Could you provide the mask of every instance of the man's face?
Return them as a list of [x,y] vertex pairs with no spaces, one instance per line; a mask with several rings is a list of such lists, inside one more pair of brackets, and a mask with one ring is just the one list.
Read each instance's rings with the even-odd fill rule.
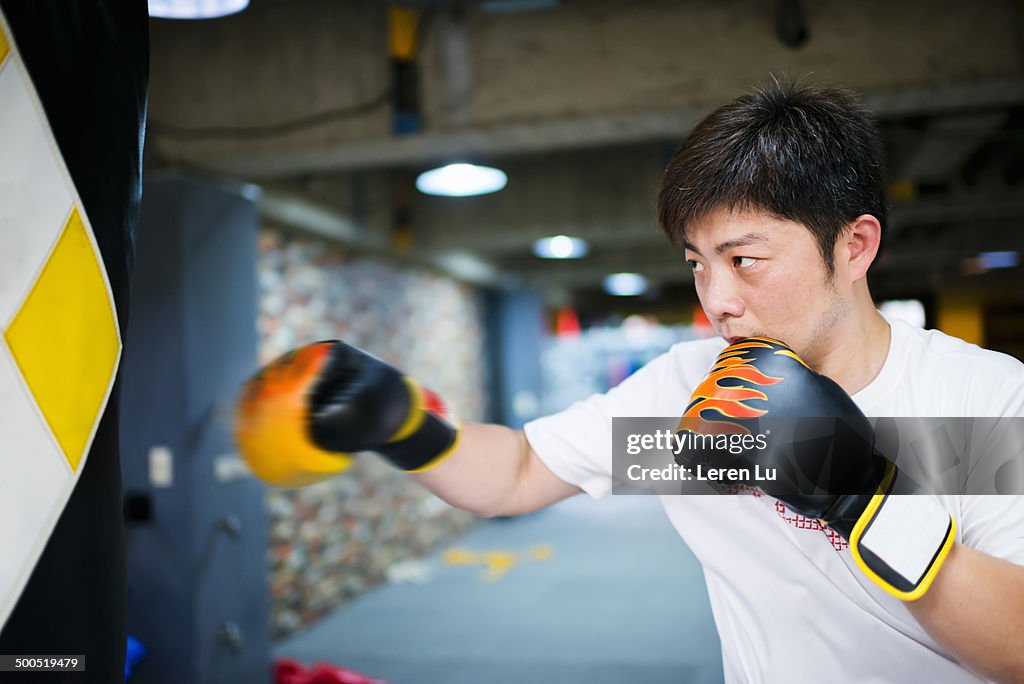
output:
[[696,289],[701,304],[716,332],[731,343],[741,337],[766,336],[782,340],[800,354],[810,358],[817,354],[837,322],[851,311],[851,292],[840,290],[841,280],[829,277],[814,237],[802,224],[776,218],[759,211],[731,211],[718,208],[692,224],[688,229],[685,257],[693,269]]

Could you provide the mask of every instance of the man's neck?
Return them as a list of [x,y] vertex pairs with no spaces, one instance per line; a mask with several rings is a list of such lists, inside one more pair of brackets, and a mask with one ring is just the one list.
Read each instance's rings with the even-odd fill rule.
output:
[[816,371],[829,377],[839,384],[848,394],[853,395],[868,386],[877,376],[885,364],[890,344],[891,334],[889,323],[875,308],[869,297],[867,303],[839,321],[823,345],[824,351],[808,362]]

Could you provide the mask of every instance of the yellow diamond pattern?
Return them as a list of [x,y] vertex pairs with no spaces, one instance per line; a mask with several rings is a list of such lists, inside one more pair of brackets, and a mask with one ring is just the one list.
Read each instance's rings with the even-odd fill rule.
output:
[[5,334],[5,338],[24,380],[36,401],[72,470],[76,471],[92,436],[96,421],[103,406],[120,353],[120,340],[109,291],[95,250],[77,209],[73,209],[51,254]]
[[8,41],[5,35],[3,30],[0,30],[0,65],[2,65],[6,57],[10,50]]

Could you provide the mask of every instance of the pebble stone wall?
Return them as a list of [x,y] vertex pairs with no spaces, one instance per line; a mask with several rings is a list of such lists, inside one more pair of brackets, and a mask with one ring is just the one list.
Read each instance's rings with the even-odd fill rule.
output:
[[[260,233],[258,273],[260,292],[260,363],[264,363],[300,344],[323,339],[341,339],[401,368],[446,398],[464,420],[479,420],[487,414],[483,314],[480,294],[470,287],[425,270],[404,268],[378,260],[350,257],[343,248],[327,242],[266,227]],[[360,458],[354,467],[330,481],[299,490],[268,490],[266,502],[270,527],[268,558],[272,636],[277,639],[308,626],[333,609],[385,580],[388,567],[424,554],[461,534],[476,518],[448,506],[405,476],[374,457]]]

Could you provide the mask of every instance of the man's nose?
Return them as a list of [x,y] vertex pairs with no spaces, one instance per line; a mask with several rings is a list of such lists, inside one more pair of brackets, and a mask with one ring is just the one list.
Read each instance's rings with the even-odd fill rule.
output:
[[720,320],[728,318],[737,318],[743,315],[744,311],[743,301],[738,292],[736,285],[728,275],[708,274],[706,285],[701,302],[706,314],[713,320]]

